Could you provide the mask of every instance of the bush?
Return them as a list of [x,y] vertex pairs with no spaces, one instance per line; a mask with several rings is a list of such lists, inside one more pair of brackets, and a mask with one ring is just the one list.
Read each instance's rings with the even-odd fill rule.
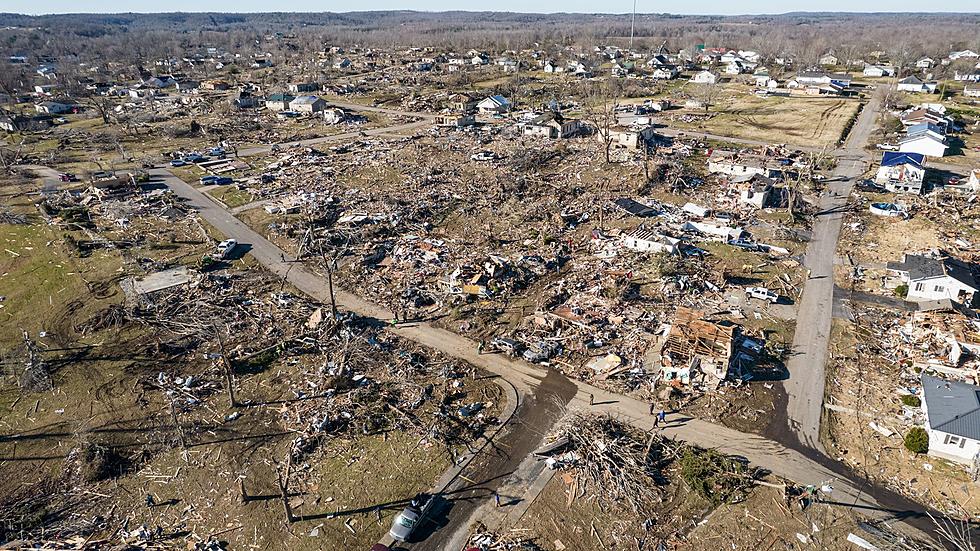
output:
[[894,291],[895,296],[902,298],[906,298],[908,294],[909,288],[907,284],[903,284],[896,287]]
[[912,407],[921,407],[921,400],[919,397],[912,395],[901,395],[901,401],[904,405]]
[[929,439],[928,434],[924,428],[920,427],[914,427],[905,435],[904,442],[905,447],[910,451],[917,454],[924,454],[928,452]]

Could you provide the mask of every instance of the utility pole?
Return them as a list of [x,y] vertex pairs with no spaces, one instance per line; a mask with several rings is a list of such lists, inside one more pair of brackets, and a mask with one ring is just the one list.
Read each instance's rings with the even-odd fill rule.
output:
[[630,34],[629,47],[630,53],[632,53],[634,34],[635,23],[636,7],[636,0],[633,0],[633,7],[631,21],[631,29]]

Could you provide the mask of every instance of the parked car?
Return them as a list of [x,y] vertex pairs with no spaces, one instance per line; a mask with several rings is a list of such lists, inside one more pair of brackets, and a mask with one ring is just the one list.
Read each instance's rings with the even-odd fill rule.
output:
[[208,175],[200,178],[199,182],[203,185],[212,185],[216,183],[219,177],[214,175]]
[[392,539],[399,542],[404,542],[408,541],[412,534],[431,506],[434,500],[432,495],[427,494],[419,494],[412,500],[410,505],[397,515],[393,521],[389,534]]
[[216,251],[218,254],[220,259],[225,259],[229,257],[236,248],[238,244],[237,240],[233,239],[228,239],[220,242],[217,246]]
[[752,298],[763,300],[769,302],[770,304],[774,304],[779,301],[779,296],[768,289],[763,287],[747,287],[745,290],[747,300],[754,299]]
[[220,147],[214,147],[210,148],[205,152],[209,156],[216,157],[225,156],[225,150]]
[[59,176],[60,181],[65,182],[73,182],[77,181],[77,177],[73,174],[69,173],[60,173]]
[[184,157],[183,160],[187,163],[198,163],[206,160],[206,157],[196,153],[192,153]]
[[520,342],[516,341],[516,340],[504,337],[498,337],[493,339],[490,343],[491,348],[515,357],[520,354],[523,347]]
[[219,177],[213,182],[217,185],[228,185],[234,183],[234,179],[230,177]]
[[532,344],[523,352],[522,357],[530,363],[541,363],[549,360],[561,351],[561,345],[554,341],[542,341]]
[[169,163],[171,167],[182,167],[187,165],[188,163],[181,159],[177,159],[170,161],[170,163]]

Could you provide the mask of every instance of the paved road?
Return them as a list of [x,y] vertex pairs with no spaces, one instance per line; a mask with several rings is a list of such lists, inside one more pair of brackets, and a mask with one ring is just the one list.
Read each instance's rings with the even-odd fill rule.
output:
[[803,264],[809,273],[800,303],[791,357],[787,365],[789,377],[784,383],[787,399],[787,417],[791,432],[804,446],[824,452],[819,436],[826,375],[825,370],[830,337],[833,302],[834,276],[834,261],[847,201],[854,183],[868,168],[870,157],[862,150],[874,128],[876,115],[880,106],[880,95],[875,95],[865,107],[856,122],[844,146],[835,151],[839,162],[827,186],[828,192],[821,197]]
[[[834,473],[831,469],[795,450],[762,436],[744,433],[694,418],[673,416],[663,434],[701,446],[715,448],[723,452],[743,457],[752,463],[766,468],[775,474],[803,484],[815,484],[834,479],[834,496],[839,502],[870,506],[876,503],[865,491]],[[284,277],[299,290],[323,302],[329,301],[325,278],[314,273],[299,263],[292,263],[283,251],[240,221],[202,192],[164,170],[157,169],[150,172],[161,179],[179,196],[187,199],[202,217],[224,234],[251,246],[250,254],[271,272]],[[512,382],[522,394],[533,394],[553,371],[495,354],[477,354],[475,342],[455,333],[423,323],[413,323],[392,328],[397,334],[483,368]],[[649,404],[624,396],[604,391],[582,382],[565,380],[576,388],[569,407],[615,415],[645,430],[652,429],[652,417],[648,414]],[[379,306],[350,293],[338,290],[336,295],[339,306],[362,315],[382,320],[391,319],[391,313]],[[595,395],[596,406],[589,406],[589,395]]]

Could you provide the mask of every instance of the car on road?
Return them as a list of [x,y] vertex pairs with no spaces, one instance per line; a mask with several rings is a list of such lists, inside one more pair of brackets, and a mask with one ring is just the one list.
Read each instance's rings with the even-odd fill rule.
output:
[[216,251],[220,259],[226,259],[231,256],[235,249],[237,248],[238,244],[237,240],[233,239],[228,239],[220,242],[217,246]]
[[747,287],[745,290],[746,298],[747,300],[758,299],[769,302],[770,304],[774,304],[778,302],[779,296],[775,293],[764,287]]
[[523,347],[520,342],[510,338],[502,337],[498,337],[491,340],[490,345],[491,349],[499,351],[515,357],[521,353],[523,349]]
[[205,185],[211,185],[216,184],[219,177],[214,175],[208,175],[200,178],[200,184]]
[[389,532],[389,536],[396,541],[401,542],[407,542],[418,525],[433,504],[434,496],[427,494],[419,494],[411,500],[411,504],[398,514],[393,521],[392,526]]
[[561,344],[553,341],[542,341],[532,344],[523,352],[522,357],[530,363],[538,363],[545,362],[557,355],[561,350]]

